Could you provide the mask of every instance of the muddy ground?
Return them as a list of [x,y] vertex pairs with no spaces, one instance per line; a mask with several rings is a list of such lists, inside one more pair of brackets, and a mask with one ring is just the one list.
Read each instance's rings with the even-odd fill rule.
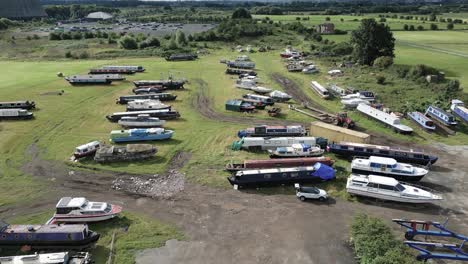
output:
[[[137,255],[137,264],[167,263],[222,264],[277,263],[355,263],[352,252],[348,245],[349,226],[354,215],[360,211],[385,219],[399,235],[404,232],[391,222],[391,218],[407,218],[440,221],[450,218],[449,226],[457,231],[468,233],[468,189],[468,146],[451,147],[437,143],[429,149],[439,156],[439,160],[421,183],[442,193],[445,200],[435,205],[408,205],[363,199],[355,203],[333,198],[324,203],[314,202],[300,202],[292,195],[268,195],[260,194],[254,190],[244,191],[206,187],[186,182],[179,170],[190,158],[190,153],[180,153],[171,160],[168,171],[160,175],[135,175],[102,171],[83,171],[68,167],[62,162],[40,160],[39,150],[34,144],[24,153],[30,161],[22,166],[22,171],[50,184],[50,191],[47,196],[33,204],[2,209],[0,216],[7,219],[19,214],[40,212],[53,207],[61,196],[85,196],[93,200],[102,200],[123,205],[126,210],[146,215],[178,226],[187,237],[187,242],[168,241],[164,247],[144,250]],[[227,116],[214,112],[206,96],[197,96],[193,106],[206,117],[220,121],[241,123],[258,122],[258,120]],[[385,137],[377,137],[378,140],[385,141]],[[162,184],[169,188],[160,188]]]

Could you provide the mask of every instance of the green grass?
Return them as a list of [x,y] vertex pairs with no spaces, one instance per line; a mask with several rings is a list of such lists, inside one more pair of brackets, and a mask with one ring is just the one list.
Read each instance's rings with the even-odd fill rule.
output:
[[[134,263],[134,258],[137,251],[148,248],[154,248],[163,246],[166,241],[172,239],[182,240],[185,237],[175,227],[144,216],[125,212],[119,217],[106,222],[90,224],[89,226],[91,230],[98,232],[101,236],[96,246],[91,252],[96,263],[107,263],[113,234],[115,233],[113,264],[123,264]],[[49,219],[53,212],[48,211],[39,214],[27,215],[21,216],[8,221],[15,224],[43,224]]]

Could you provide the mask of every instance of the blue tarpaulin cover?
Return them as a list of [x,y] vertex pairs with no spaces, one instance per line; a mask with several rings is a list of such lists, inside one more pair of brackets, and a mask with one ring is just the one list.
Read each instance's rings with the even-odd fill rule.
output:
[[314,166],[315,170],[312,174],[312,176],[319,177],[323,180],[330,180],[335,178],[335,172],[333,168],[324,164],[317,162]]

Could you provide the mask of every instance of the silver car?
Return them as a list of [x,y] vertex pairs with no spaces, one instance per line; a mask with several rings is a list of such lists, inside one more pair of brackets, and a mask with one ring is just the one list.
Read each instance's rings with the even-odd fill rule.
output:
[[298,184],[295,184],[296,191],[296,195],[301,201],[305,201],[308,199],[317,199],[320,201],[324,201],[328,199],[328,196],[326,191],[315,187],[303,187]]

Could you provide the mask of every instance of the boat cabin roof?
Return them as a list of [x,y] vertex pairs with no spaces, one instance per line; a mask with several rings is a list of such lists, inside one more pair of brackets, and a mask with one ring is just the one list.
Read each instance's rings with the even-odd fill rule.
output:
[[351,142],[347,142],[341,141],[343,142],[338,143],[338,145],[342,145],[355,147],[366,148],[372,148],[382,150],[393,150],[403,152],[409,152],[414,153],[423,154],[423,152],[418,150],[409,149],[405,149],[393,148],[389,146],[375,145],[371,144],[357,143]]
[[235,175],[237,176],[262,174],[275,173],[283,173],[290,172],[309,171],[313,171],[315,170],[314,166],[308,166],[306,167],[302,167],[282,168],[263,169],[259,169],[239,171]]
[[351,176],[353,181],[357,181],[365,183],[369,183],[380,184],[384,185],[395,186],[400,183],[395,179],[390,177],[379,176],[375,175],[367,175],[369,176],[363,175],[353,175]]
[[458,99],[453,99],[451,103],[453,104],[457,104],[458,105],[459,104],[464,105],[464,102]]
[[438,107],[432,105],[428,107],[431,108],[432,108],[437,111],[444,115],[446,115],[448,117],[453,117],[453,115]]
[[370,162],[373,163],[383,164],[391,166],[393,166],[397,164],[397,161],[395,159],[391,158],[382,157],[374,156],[370,156],[369,159]]
[[156,109],[158,110],[153,110],[139,111],[121,112],[117,112],[112,114],[115,115],[125,115],[130,114],[135,115],[146,114],[157,113],[168,112],[171,110],[167,109]]
[[78,150],[82,150],[90,148],[88,147],[99,146],[100,144],[100,142],[98,141],[93,141],[86,144],[82,145],[81,145],[76,148]]
[[37,233],[81,233],[87,226],[83,224],[58,225],[52,224],[54,225],[11,225],[3,232],[12,233],[28,233],[32,232]]
[[83,197],[74,197],[76,198],[70,197],[64,197],[60,199],[56,206],[58,208],[67,208],[80,207],[84,205],[87,201],[87,199]]

